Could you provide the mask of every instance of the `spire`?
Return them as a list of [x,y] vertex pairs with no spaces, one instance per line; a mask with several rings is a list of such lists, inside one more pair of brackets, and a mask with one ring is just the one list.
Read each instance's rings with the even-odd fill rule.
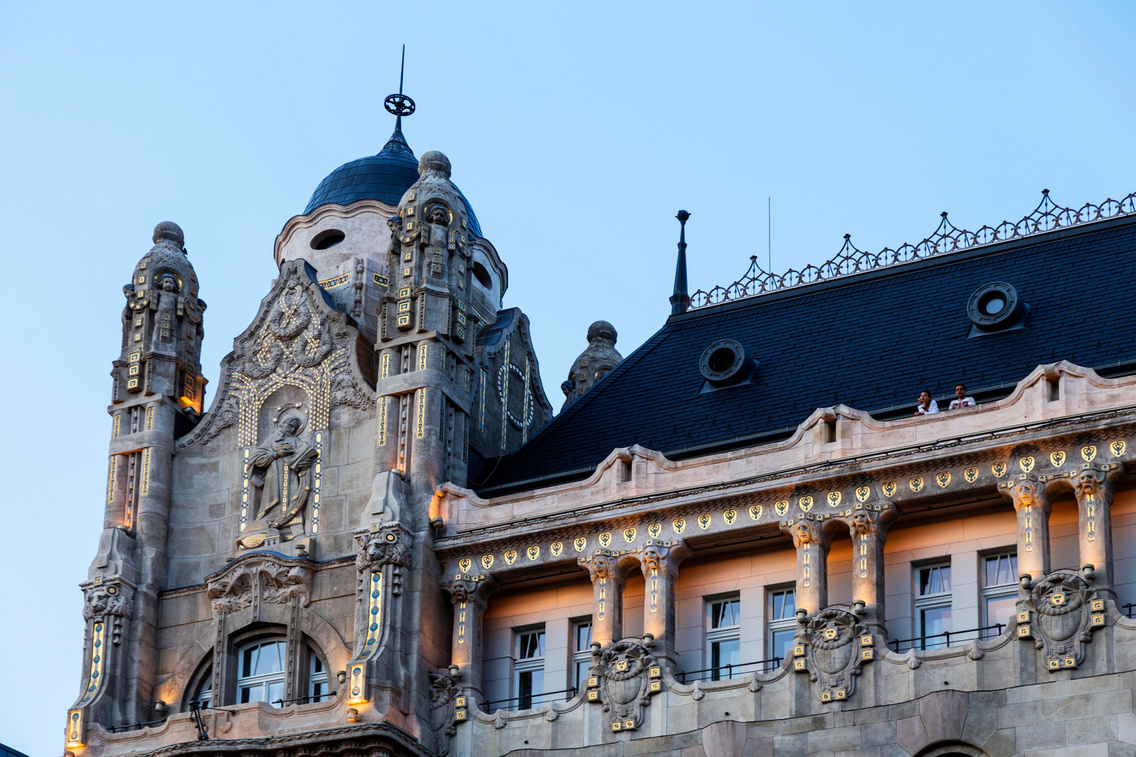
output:
[[415,112],[415,104],[412,98],[403,94],[403,89],[405,65],[405,45],[402,45],[402,61],[400,69],[400,81],[398,93],[389,95],[384,100],[385,109],[396,116],[396,123],[395,130],[387,144],[397,142],[408,147],[401,129],[401,120],[403,116],[409,116]]
[[688,294],[687,277],[685,230],[685,224],[691,214],[684,210],[680,210],[676,216],[680,223],[680,239],[678,245],[678,253],[673,293],[669,299],[671,306],[671,314],[676,315],[685,312],[689,308],[690,299]]

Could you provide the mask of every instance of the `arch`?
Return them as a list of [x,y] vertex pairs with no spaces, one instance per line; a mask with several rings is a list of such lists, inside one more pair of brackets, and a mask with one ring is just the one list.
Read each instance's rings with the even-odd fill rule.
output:
[[989,757],[988,753],[981,749],[965,742],[957,741],[948,743],[932,745],[917,753],[916,757]]

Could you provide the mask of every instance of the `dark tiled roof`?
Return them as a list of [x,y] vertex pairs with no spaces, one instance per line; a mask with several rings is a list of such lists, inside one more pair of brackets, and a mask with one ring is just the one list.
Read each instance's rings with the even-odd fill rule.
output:
[[[516,453],[485,465],[494,474],[475,488],[489,494],[583,478],[615,448],[637,444],[678,457],[692,454],[691,448],[737,447],[763,434],[786,436],[817,408],[842,404],[873,412],[898,406],[893,415],[911,413],[919,390],[929,387],[936,398],[945,398],[960,380],[972,390],[990,389],[980,400],[1002,396],[1037,366],[1062,359],[1096,369],[1136,359],[1136,218],[1122,218],[877,270],[675,316],[619,366]],[[1024,328],[973,338],[966,307],[973,291],[992,280],[1010,282],[1030,308]],[[725,338],[737,340],[760,364],[751,383],[705,393],[698,360],[710,344]]]
[[[325,204],[347,205],[358,200],[373,199],[397,207],[403,195],[419,178],[417,159],[405,140],[400,128],[396,128],[390,139],[377,155],[365,157],[342,165],[326,177],[317,187],[304,211],[304,216]],[[465,206],[471,231],[478,236],[483,236],[474,211],[462,192],[454,185]]]

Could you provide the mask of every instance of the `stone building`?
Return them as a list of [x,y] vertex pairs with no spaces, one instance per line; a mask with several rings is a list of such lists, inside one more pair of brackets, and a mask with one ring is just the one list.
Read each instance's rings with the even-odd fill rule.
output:
[[[965,232],[944,221],[927,241],[871,255],[847,245],[827,264],[776,277],[755,267],[731,286],[688,295],[682,238],[671,315],[654,336],[622,361],[611,324],[596,322],[565,386],[566,404],[556,418],[541,383],[525,314],[502,306],[509,273],[437,151],[416,159],[400,129],[406,109],[395,102],[400,123],[381,153],[337,168],[275,239],[279,275],[221,367],[219,386],[208,406],[199,360],[205,304],[179,227],[163,222],[125,289],[122,353],[113,361],[106,514],[97,554],[84,584],[86,639],[80,695],[67,714],[66,751],[72,754],[409,755],[888,755],[1133,754],[1136,749],[1136,619],[1136,494],[1124,478],[1136,438],[1136,305],[1136,196],[1070,211],[1048,199],[1022,221]],[[914,396],[929,386],[944,412],[916,417]],[[945,410],[956,382],[965,382],[977,406]]]

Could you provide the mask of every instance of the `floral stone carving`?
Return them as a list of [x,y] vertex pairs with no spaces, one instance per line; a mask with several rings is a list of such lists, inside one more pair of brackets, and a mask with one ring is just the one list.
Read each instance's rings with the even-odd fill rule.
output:
[[794,648],[794,669],[801,672],[809,671],[811,680],[817,682],[817,694],[822,703],[848,699],[855,691],[855,679],[860,675],[863,663],[874,659],[874,639],[856,615],[844,608],[829,607],[810,616],[797,636]]
[[611,644],[601,652],[599,663],[599,686],[605,711],[609,712],[612,720],[611,729],[616,731],[637,729],[642,723],[644,709],[649,703],[649,696],[661,691],[661,669],[647,648],[635,641],[623,640]]
[[287,604],[295,599],[304,608],[310,603],[313,572],[300,561],[271,557],[237,562],[207,578],[207,594],[211,600],[214,616],[234,612],[263,602],[271,604]]
[[1085,645],[1091,641],[1093,630],[1104,626],[1104,602],[1080,573],[1070,570],[1057,570],[1033,584],[1028,597],[1019,603],[1018,624],[1018,637],[1025,639],[1033,638],[1037,649],[1044,651],[1048,670],[1075,668],[1084,660]]

